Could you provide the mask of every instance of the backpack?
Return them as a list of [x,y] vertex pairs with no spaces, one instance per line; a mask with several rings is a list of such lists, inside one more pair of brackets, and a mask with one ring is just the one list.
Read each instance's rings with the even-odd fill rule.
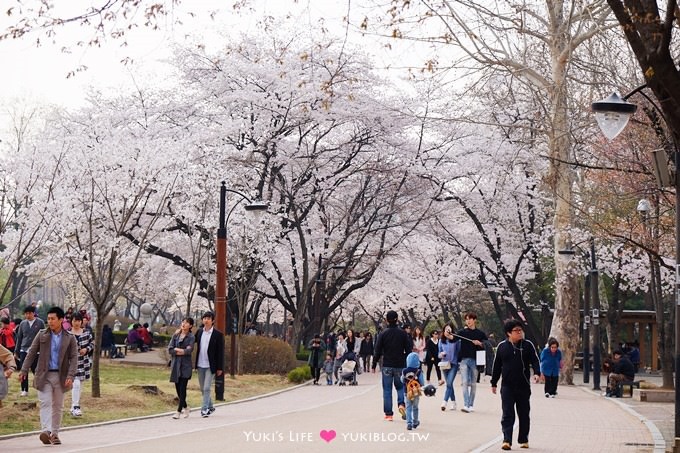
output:
[[422,396],[422,389],[420,383],[418,379],[418,372],[410,372],[405,375],[406,385],[406,395],[409,400],[412,401],[417,397]]

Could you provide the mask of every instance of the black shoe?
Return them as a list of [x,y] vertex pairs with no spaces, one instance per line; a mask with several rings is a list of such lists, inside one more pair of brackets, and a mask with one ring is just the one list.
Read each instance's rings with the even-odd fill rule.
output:
[[214,407],[210,407],[208,410],[208,414],[210,415],[215,412],[215,408]]

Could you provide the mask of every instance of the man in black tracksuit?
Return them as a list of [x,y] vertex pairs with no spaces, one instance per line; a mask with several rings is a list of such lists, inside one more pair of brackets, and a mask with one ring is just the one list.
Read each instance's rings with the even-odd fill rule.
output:
[[529,367],[533,368],[534,374],[533,378],[534,382],[538,382],[540,375],[540,363],[535,347],[530,341],[523,338],[523,324],[518,319],[505,322],[504,329],[507,339],[498,344],[494,361],[491,381],[492,391],[495,395],[497,388],[497,383],[502,376],[501,385],[502,415],[501,421],[503,436],[502,450],[511,450],[513,429],[516,408],[519,421],[518,443],[520,443],[522,448],[528,448],[528,437],[530,426],[530,406],[531,384]]
[[412,350],[411,342],[406,332],[397,326],[398,315],[395,311],[391,310],[386,313],[387,326],[378,336],[376,341],[373,366],[373,371],[382,357],[381,365],[384,409],[384,418],[388,421],[393,421],[392,386],[397,390],[398,409],[403,419],[406,419],[404,392],[404,388],[401,378],[402,371],[406,364],[406,357]]

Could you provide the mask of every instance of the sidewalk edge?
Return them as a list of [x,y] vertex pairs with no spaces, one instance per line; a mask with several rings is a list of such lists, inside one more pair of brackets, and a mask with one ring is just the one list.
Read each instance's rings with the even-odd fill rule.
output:
[[[633,407],[615,398],[605,398],[610,402],[619,406],[633,416],[639,419],[648,429],[654,443],[653,452],[656,453],[666,453],[666,442],[660,431],[653,422],[633,409]],[[596,397],[601,397],[600,393],[589,388],[579,387],[580,389]]]

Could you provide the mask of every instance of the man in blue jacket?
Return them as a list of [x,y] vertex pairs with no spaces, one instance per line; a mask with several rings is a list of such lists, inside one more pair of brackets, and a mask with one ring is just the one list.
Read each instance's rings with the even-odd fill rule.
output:
[[216,375],[221,377],[224,367],[224,334],[214,327],[214,312],[208,311],[203,314],[202,319],[203,328],[199,329],[196,335],[196,366],[198,373],[199,385],[202,391],[202,399],[201,416],[205,418],[212,414],[215,410],[211,396],[211,391],[213,382]]
[[502,450],[511,450],[513,427],[515,420],[515,408],[519,421],[518,442],[521,448],[528,448],[528,438],[530,426],[530,399],[531,391],[530,366],[534,371],[533,381],[538,383],[540,375],[540,367],[538,355],[532,342],[524,338],[523,323],[518,320],[510,320],[505,323],[504,328],[507,339],[498,344],[494,361],[491,381],[492,393],[496,394],[498,381],[502,376],[501,387],[502,413],[501,421],[503,436]]
[[384,411],[384,420],[393,422],[393,410],[392,389],[393,385],[397,393],[398,409],[403,419],[406,420],[406,413],[404,397],[404,387],[400,377],[406,365],[406,357],[411,351],[411,343],[407,333],[397,326],[398,314],[391,309],[386,315],[387,327],[378,335],[375,347],[373,371],[382,357],[382,366],[381,364]]

